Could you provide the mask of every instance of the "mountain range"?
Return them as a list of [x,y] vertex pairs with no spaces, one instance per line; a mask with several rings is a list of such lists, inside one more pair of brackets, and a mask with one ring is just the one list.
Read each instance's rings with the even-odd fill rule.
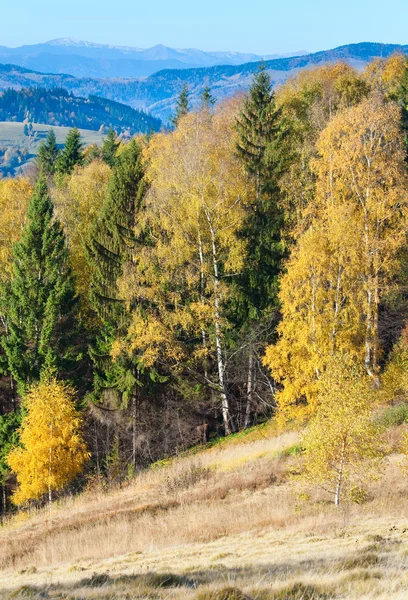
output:
[[[258,61],[262,59],[267,60],[280,57],[279,55],[262,56],[250,53],[228,52],[206,52],[196,49],[175,49],[162,45],[157,45],[148,49],[143,49],[124,46],[115,46],[99,44],[78,40],[74,38],[63,38],[42,43],[14,48],[0,46],[0,63],[12,63],[33,70],[48,73],[64,73],[79,77],[95,77],[99,78],[112,77],[146,77],[160,70],[207,67],[224,64],[235,65]],[[285,56],[289,56],[302,53],[297,52]]]
[[[210,86],[215,97],[219,100],[236,93],[247,90],[250,85],[252,77],[260,65],[258,60],[237,65],[219,65],[196,68],[167,69],[154,73],[145,79],[119,77],[113,78],[77,77],[67,74],[46,74],[10,64],[0,65],[0,90],[9,88],[40,87],[48,89],[62,87],[79,96],[86,97],[90,95],[101,96],[150,112],[165,121],[173,111],[176,100],[184,83],[189,87],[192,105],[196,105],[205,86]],[[344,61],[359,69],[375,58],[380,57],[384,58],[396,52],[408,54],[408,45],[384,44],[366,42],[342,46],[334,49],[305,55],[265,60],[265,64],[274,84],[279,84],[302,69],[337,61]],[[97,49],[93,46],[89,50],[96,53]]]

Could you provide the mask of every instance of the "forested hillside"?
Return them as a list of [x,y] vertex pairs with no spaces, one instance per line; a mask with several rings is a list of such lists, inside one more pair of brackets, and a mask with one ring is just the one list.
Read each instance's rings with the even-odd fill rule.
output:
[[[270,420],[269,428],[288,427],[295,432],[299,462],[291,468],[306,489],[302,499],[312,507],[316,487],[320,489],[320,501],[338,505],[369,500],[373,484],[386,469],[388,427],[406,422],[408,383],[407,311],[408,109],[408,60],[397,54],[371,62],[362,73],[343,62],[305,70],[275,90],[264,64],[257,68],[249,92],[218,104],[209,87],[203,91],[198,109],[191,110],[188,87],[183,88],[172,116],[173,130],[123,140],[111,130],[101,146],[84,149],[78,129],[72,129],[61,149],[52,130],[42,144],[31,176],[0,181],[1,338],[0,425],[0,466],[3,515],[21,507],[39,506],[86,489],[115,490],[153,463]],[[398,430],[392,446],[403,455],[408,452],[407,438]]]
[[[145,79],[109,78],[77,78],[69,75],[39,73],[13,65],[0,65],[0,89],[39,86],[49,89],[62,87],[79,96],[97,95],[130,105],[137,109],[143,109],[166,121],[174,110],[177,97],[185,83],[188,86],[194,106],[199,106],[201,94],[206,86],[210,86],[219,101],[238,92],[247,91],[251,84],[251,79],[258,67],[258,62],[250,62],[239,65],[219,65],[210,67],[191,69],[167,69],[153,74]],[[271,77],[273,84],[281,84],[289,77],[293,76],[301,69],[343,60],[355,68],[362,69],[374,58],[385,58],[396,52],[403,54],[407,53],[407,47],[395,44],[381,44],[368,42],[343,46],[330,50],[294,57],[266,60],[265,64]]]
[[58,126],[75,127],[92,130],[107,129],[114,129],[119,133],[127,132],[128,134],[147,133],[160,130],[161,121],[141,111],[135,110],[125,105],[92,95],[88,99],[77,97],[62,88],[56,88],[48,91],[42,88],[23,89],[18,91],[9,88],[0,94],[0,121],[31,122]]

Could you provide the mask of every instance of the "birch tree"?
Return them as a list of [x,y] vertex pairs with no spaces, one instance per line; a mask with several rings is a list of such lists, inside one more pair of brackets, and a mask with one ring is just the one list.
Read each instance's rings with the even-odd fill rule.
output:
[[280,295],[283,319],[278,327],[280,338],[276,345],[268,347],[264,360],[283,387],[277,398],[281,407],[288,415],[313,413],[316,399],[316,386],[333,352],[347,352],[362,364],[375,385],[379,385],[379,359],[381,351],[379,329],[379,311],[381,300],[389,289],[398,270],[398,254],[406,239],[407,195],[407,180],[400,124],[400,111],[394,103],[386,103],[379,96],[374,96],[335,117],[320,136],[317,146],[319,156],[312,166],[317,177],[315,200],[309,208],[310,227],[300,236],[287,265],[287,272],[282,278]]
[[305,457],[302,476],[308,484],[320,487],[332,497],[338,507],[345,491],[350,491],[352,485],[361,486],[380,473],[380,462],[382,454],[379,432],[372,419],[373,398],[375,394],[369,379],[362,369],[353,365],[349,357],[340,354],[333,357],[319,383],[319,403],[316,411],[307,428],[302,440]]
[[[225,335],[228,325],[223,306],[228,290],[227,281],[241,270],[245,256],[245,246],[235,235],[242,222],[246,192],[246,181],[244,172],[236,156],[233,135],[233,117],[227,107],[220,107],[213,116],[208,110],[184,116],[175,132],[169,135],[162,134],[153,138],[148,154],[150,189],[146,202],[145,228],[149,231],[150,246],[139,252],[122,279],[122,292],[130,306],[137,304],[133,312],[127,340],[121,341],[127,352],[138,352],[145,367],[159,364],[168,360],[176,370],[182,363],[192,368],[199,366],[205,382],[219,397],[225,432],[230,433],[232,429],[226,372]],[[215,373],[210,372],[208,365],[214,361]],[[121,351],[120,341],[115,350]]]

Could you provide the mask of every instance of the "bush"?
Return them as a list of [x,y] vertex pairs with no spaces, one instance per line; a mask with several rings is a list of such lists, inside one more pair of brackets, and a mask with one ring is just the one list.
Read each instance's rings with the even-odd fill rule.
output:
[[193,463],[183,468],[180,471],[168,476],[165,483],[166,492],[171,493],[182,491],[194,486],[201,481],[209,479],[213,473],[209,467],[204,467],[198,463]]
[[368,501],[368,495],[366,491],[362,488],[358,486],[354,485],[350,489],[348,494],[349,496],[350,501],[357,504],[362,504]]
[[405,402],[388,407],[380,413],[376,415],[375,422],[381,427],[387,428],[391,427],[395,425],[401,425],[408,422],[408,403]]

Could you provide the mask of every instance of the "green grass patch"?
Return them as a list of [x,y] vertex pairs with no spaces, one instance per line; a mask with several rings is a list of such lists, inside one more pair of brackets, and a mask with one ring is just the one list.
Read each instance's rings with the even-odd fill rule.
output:
[[380,412],[375,416],[375,422],[378,426],[386,429],[390,427],[395,426],[401,425],[408,422],[408,405],[407,401],[402,403],[398,404],[388,407]]

